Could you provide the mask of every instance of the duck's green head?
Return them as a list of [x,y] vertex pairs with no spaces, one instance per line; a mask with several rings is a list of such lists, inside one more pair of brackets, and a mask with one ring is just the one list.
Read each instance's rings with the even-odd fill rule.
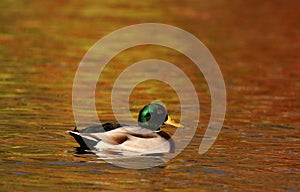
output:
[[150,104],[145,106],[144,106],[140,112],[139,111],[138,122],[139,126],[145,128],[150,129],[154,131],[156,130],[160,130],[160,127],[164,124],[168,124],[173,126],[178,127],[181,125],[171,120],[171,119],[168,115],[167,111],[162,105],[158,104]]

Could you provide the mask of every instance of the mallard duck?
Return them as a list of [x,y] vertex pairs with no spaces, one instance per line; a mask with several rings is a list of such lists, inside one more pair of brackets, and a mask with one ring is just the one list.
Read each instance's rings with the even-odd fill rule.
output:
[[122,125],[118,123],[106,123],[101,125],[97,125],[91,126],[79,131],[76,127],[73,131],[67,131],[79,144],[81,150],[89,149],[99,151],[112,149],[115,150],[124,150],[136,152],[141,153],[170,153],[174,152],[175,148],[174,142],[170,136],[165,132],[160,129],[163,124],[170,125],[177,127],[181,126],[180,124],[173,121],[168,114],[166,109],[162,105],[158,104],[150,104],[145,106],[140,110],[138,118],[138,126]]

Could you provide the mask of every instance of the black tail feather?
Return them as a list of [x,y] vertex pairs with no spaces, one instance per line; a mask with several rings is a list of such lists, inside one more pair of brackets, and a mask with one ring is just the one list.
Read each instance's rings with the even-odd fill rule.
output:
[[71,131],[68,131],[68,133],[72,136],[73,136],[76,141],[80,146],[80,150],[93,150],[95,146],[96,146],[98,142],[93,140],[90,140],[86,138],[81,137],[78,133],[77,135],[78,132],[74,131],[75,132]]

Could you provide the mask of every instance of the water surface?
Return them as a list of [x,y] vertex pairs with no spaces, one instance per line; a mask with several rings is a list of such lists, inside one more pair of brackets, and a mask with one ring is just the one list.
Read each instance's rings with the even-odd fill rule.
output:
[[[1,3],[0,24],[0,126],[1,144],[0,149],[1,191],[52,191],[62,189],[69,191],[111,190],[116,191],[132,190],[199,191],[300,191],[299,160],[299,129],[300,61],[299,56],[300,30],[298,26],[300,14],[300,2],[295,0],[285,1],[217,1],[213,2],[201,1],[158,1],[129,3],[125,1],[48,1],[12,1],[6,0]],[[78,65],[87,50],[100,38],[118,28],[144,22],[156,22],[174,25],[190,32],[206,44],[215,57],[223,74],[227,89],[227,113],[223,128],[216,142],[210,150],[203,155],[198,155],[198,148],[210,117],[210,95],[205,79],[190,60],[177,52],[163,47],[151,46],[141,46],[124,51],[115,57],[108,65],[97,84],[96,103],[98,114],[102,121],[114,120],[110,102],[110,93],[114,80],[127,66],[140,60],[153,58],[165,60],[175,64],[188,74],[195,86],[201,107],[201,115],[196,135],[186,149],[179,155],[163,166],[140,170],[123,169],[99,160],[93,155],[75,155],[76,142],[65,132],[75,126],[72,110],[72,91],[73,79]],[[149,81],[139,84],[130,95],[130,107],[135,118],[143,105],[157,99],[163,101],[167,106],[170,114],[176,119],[180,118],[180,105],[178,97],[172,88],[159,81]],[[173,133],[173,129],[167,127],[166,132]]]

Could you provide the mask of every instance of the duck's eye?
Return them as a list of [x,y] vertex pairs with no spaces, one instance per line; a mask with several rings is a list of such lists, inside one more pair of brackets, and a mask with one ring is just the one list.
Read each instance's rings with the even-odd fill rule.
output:
[[148,121],[151,119],[151,114],[149,113],[147,113],[145,117],[147,122]]

